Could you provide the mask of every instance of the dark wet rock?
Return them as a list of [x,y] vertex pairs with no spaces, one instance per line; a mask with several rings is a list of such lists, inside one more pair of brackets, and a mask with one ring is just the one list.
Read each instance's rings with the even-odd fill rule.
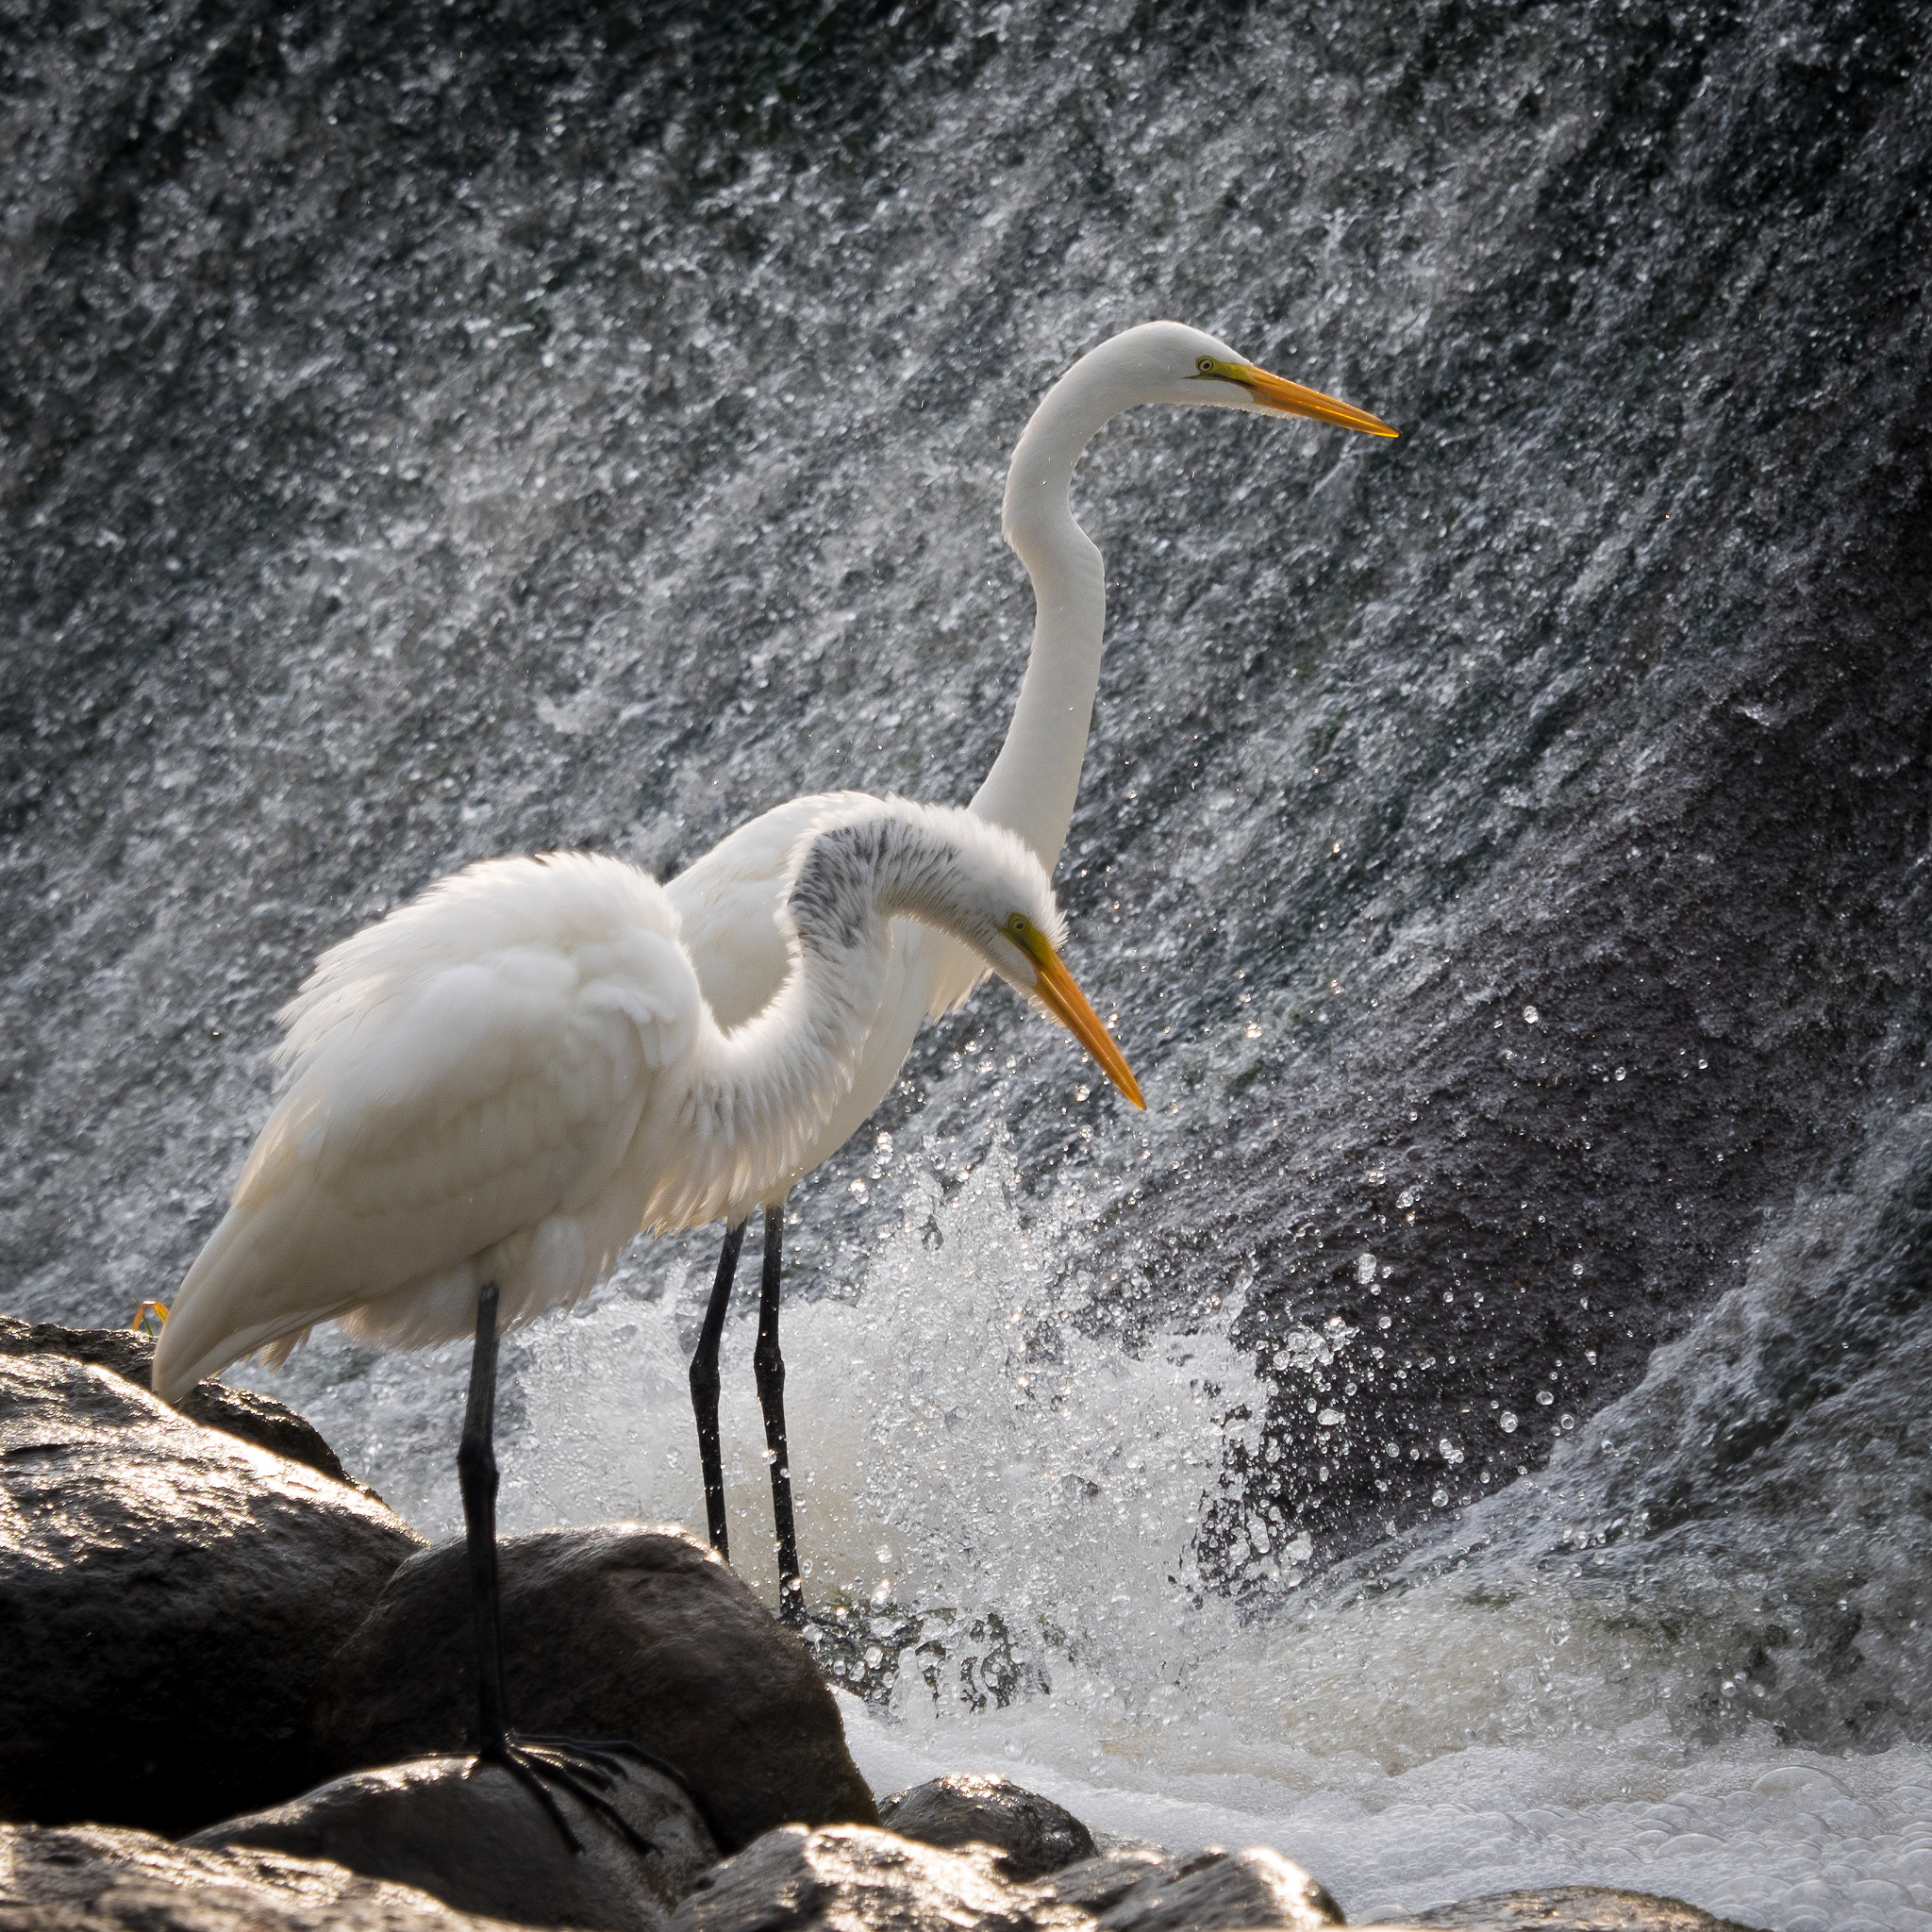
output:
[[[728,1854],[779,1824],[875,1823],[875,1805],[847,1751],[837,1707],[798,1636],[783,1627],[729,1569],[685,1538],[623,1524],[505,1538],[501,1545],[507,1689],[512,1720],[525,1731],[629,1740],[680,1767],[721,1848]],[[367,1622],[333,1659],[317,1725],[318,1763],[328,1774],[474,1748],[475,1669],[467,1576],[458,1544],[421,1553],[395,1573]]]
[[1543,1888],[1493,1894],[1428,1909],[1402,1920],[1404,1925],[1457,1932],[1752,1932],[1735,1921],[1721,1919],[1674,1898],[1624,1890],[1582,1886]]
[[185,1419],[115,1373],[57,1354],[0,1355],[0,1816],[49,1824],[82,1819],[177,1832],[290,1797],[308,1783],[308,1724],[326,1659],[362,1623],[397,1564],[422,1543],[413,1531],[374,1499],[307,1466]]
[[944,1932],[969,1923],[982,1932],[1224,1932],[1224,1928],[1287,1926],[1308,1932],[1343,1923],[1331,1898],[1307,1874],[1270,1849],[1255,1848],[1233,1855],[1214,1849],[1179,1863],[1141,1850],[1088,1861],[1038,1884],[1016,1888],[1002,1882],[998,1851],[975,1842],[962,1851],[944,1850],[882,1830],[838,1826],[814,1832],[792,1828],[769,1834],[703,1876],[671,1919],[674,1932]]
[[182,1847],[144,1832],[100,1826],[48,1828],[0,1825],[0,1932],[497,1932],[501,1923],[455,1911],[424,1893],[354,1874],[337,1865],[255,1852],[230,1854]]
[[1141,1841],[1123,1840],[1110,1844],[1094,1857],[1058,1871],[1030,1889],[1038,1895],[1078,1907],[1096,1916],[1105,1912],[1141,1884],[1167,1884],[1223,1854],[1217,1851],[1186,1861],[1178,1860],[1159,1847]]
[[1257,1846],[1231,1854],[1213,1850],[1180,1864],[1172,1877],[1157,1872],[1142,1879],[1101,1913],[1099,1923],[1106,1932],[1221,1932],[1221,1928],[1274,1925],[1297,1927],[1299,1932],[1343,1924],[1341,1911],[1324,1887],[1302,1869],[1270,1848]]
[[583,1848],[574,1854],[535,1797],[506,1771],[464,1757],[424,1759],[338,1779],[277,1808],[225,1822],[194,1836],[189,1843],[212,1849],[248,1847],[332,1861],[357,1873],[409,1885],[460,1909],[532,1924],[568,1924],[612,1932],[657,1932],[668,1912],[717,1857],[717,1848],[686,1795],[658,1773],[632,1765],[608,1795],[654,1850],[641,1856],[607,1823],[564,1791],[557,1796]]
[[1091,1932],[1094,1922],[1084,1913],[1008,1886],[995,1874],[991,1853],[945,1851],[875,1828],[844,1826],[812,1831],[794,1826],[769,1833],[706,1874],[671,1918],[672,1932],[955,1932],[965,1924],[979,1932]]
[[[193,1422],[251,1442],[358,1489],[321,1434],[300,1415],[275,1400],[208,1378],[198,1384],[175,1406],[177,1412]],[[54,1323],[35,1324],[0,1314],[0,1356],[27,1357],[49,1354],[102,1367],[149,1391],[155,1342],[153,1337],[128,1329],[70,1327]]]
[[884,1800],[879,1807],[879,1823],[898,1835],[948,1850],[975,1842],[992,1846],[1000,1853],[995,1869],[1011,1883],[1026,1883],[1094,1857],[1095,1845],[1089,1829],[1061,1806],[1000,1777],[953,1774],[929,1781]]

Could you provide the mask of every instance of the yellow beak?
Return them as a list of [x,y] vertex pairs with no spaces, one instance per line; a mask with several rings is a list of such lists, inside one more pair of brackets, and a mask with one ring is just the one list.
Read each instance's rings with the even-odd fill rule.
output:
[[1049,1011],[1079,1040],[1113,1084],[1137,1108],[1145,1109],[1140,1088],[1118,1047],[1053,949],[1041,940],[1035,991]]
[[1324,393],[1271,374],[1253,365],[1236,365],[1231,377],[1249,390],[1257,401],[1273,409],[1374,435],[1395,439],[1398,432],[1375,416]]

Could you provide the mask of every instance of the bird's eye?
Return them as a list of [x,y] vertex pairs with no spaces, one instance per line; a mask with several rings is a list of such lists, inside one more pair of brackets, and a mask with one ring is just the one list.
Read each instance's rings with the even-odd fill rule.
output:
[[1210,357],[1203,356],[1197,359],[1197,368],[1202,375],[1210,375],[1216,373],[1216,365],[1214,359]]
[[1029,923],[1024,914],[1016,911],[1010,915],[1006,923],[1006,931],[1017,941],[1023,940],[1029,927]]

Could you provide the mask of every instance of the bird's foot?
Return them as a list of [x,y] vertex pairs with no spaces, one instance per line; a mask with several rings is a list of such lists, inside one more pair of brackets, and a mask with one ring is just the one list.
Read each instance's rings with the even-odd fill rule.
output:
[[626,1776],[625,1757],[669,1774],[681,1788],[686,1784],[681,1774],[650,1753],[625,1741],[584,1740],[567,1737],[525,1735],[510,1732],[479,1751],[476,1762],[499,1764],[535,1796],[574,1854],[581,1854],[583,1845],[559,1806],[552,1787],[566,1790],[643,1856],[656,1849],[606,1794]]

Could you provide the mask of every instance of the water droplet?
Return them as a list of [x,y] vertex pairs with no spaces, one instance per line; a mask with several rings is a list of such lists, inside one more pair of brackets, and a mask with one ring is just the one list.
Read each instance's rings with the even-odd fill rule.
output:
[[1579,1260],[1572,1263],[1572,1273],[1574,1276],[1581,1277],[1585,1272],[1583,1265]]
[[1374,1281],[1377,1263],[1375,1256],[1372,1253],[1363,1252],[1357,1258],[1356,1269],[1357,1282],[1362,1285],[1368,1285]]
[[1519,1420],[1515,1412],[1504,1410],[1499,1417],[1499,1425],[1506,1434],[1514,1433],[1519,1424]]
[[849,1186],[849,1191],[853,1196],[862,1202],[866,1199],[868,1192],[867,1183],[861,1179],[854,1179]]
[[1626,1078],[1626,1068],[1620,1066],[1613,1071],[1614,1081],[1621,1082]]
[[1444,1461],[1453,1467],[1460,1465],[1464,1459],[1464,1451],[1449,1438],[1444,1437],[1439,1440],[1439,1450]]
[[1568,1412],[1559,1415],[1559,1427],[1565,1431],[1573,1430],[1575,1425],[1575,1417]]
[[1539,1009],[1533,1005],[1526,1005],[1523,1010],[1523,1018],[1525,1024],[1532,1025],[1538,1024],[1540,1018]]
[[1431,1501],[1434,1506],[1439,1508],[1447,1507],[1449,1499],[1445,1489],[1439,1487],[1432,1492]]
[[1555,1399],[1553,1393],[1547,1390],[1539,1390],[1536,1393],[1536,1400],[1539,1406],[1547,1407],[1552,1405]]
[[1343,1412],[1332,1407],[1322,1408],[1317,1418],[1318,1424],[1324,1428],[1331,1428],[1340,1425],[1344,1420]]

